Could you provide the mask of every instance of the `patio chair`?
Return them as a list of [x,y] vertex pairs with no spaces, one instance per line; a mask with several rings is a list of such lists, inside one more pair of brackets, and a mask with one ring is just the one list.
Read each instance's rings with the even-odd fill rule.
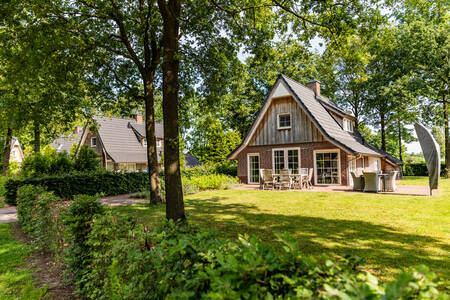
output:
[[380,188],[380,181],[377,172],[363,172],[364,178],[364,192],[378,192]]
[[391,171],[385,180],[385,184],[386,184],[385,190],[389,192],[395,192],[396,190],[396,179],[398,172],[399,171]]
[[308,175],[306,179],[304,180],[302,184],[303,184],[305,188],[310,189],[312,188],[312,182],[313,172],[313,168],[309,168],[307,174]]
[[364,189],[365,184],[364,183],[364,177],[362,176],[356,176],[356,173],[352,171],[351,174],[353,182],[353,190],[356,191],[363,191]]
[[283,186],[287,186],[290,190],[292,186],[292,179],[289,173],[289,170],[287,169],[282,169],[281,171],[280,169],[279,181],[275,184],[279,186],[280,191]]
[[308,173],[308,168],[300,168],[299,170],[299,174],[303,175],[307,175]]
[[274,187],[274,183],[275,181],[272,174],[272,170],[270,169],[260,169],[260,189],[262,188],[264,191],[266,187],[272,187],[272,190]]

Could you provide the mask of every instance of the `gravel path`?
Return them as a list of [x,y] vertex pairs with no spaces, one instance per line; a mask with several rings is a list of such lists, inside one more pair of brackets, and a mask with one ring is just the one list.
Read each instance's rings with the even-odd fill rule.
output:
[[5,223],[17,222],[17,211],[15,207],[6,207],[4,208],[0,208],[0,224]]

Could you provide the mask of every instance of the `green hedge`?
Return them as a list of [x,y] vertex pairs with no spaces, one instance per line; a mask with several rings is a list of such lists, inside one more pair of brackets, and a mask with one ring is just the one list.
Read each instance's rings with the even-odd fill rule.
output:
[[17,191],[20,186],[27,185],[42,186],[48,191],[54,192],[54,194],[64,199],[71,199],[76,195],[83,194],[90,195],[103,194],[107,196],[117,195],[131,193],[141,191],[146,189],[148,185],[148,173],[143,172],[125,173],[101,172],[102,173],[79,174],[73,174],[61,176],[51,176],[39,178],[17,179],[10,178],[5,184],[5,202],[11,205],[16,205]]
[[[406,163],[404,167],[404,175],[407,176],[428,176],[428,171],[427,167],[425,163]],[[445,164],[441,164],[441,175],[443,178],[445,171]]]

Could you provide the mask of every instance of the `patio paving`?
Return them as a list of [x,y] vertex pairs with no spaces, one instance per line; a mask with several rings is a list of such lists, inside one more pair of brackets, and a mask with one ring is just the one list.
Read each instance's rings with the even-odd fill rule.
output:
[[[394,192],[380,192],[377,194],[398,195],[424,196],[429,196],[429,186],[411,185],[397,185],[397,190]],[[330,186],[313,186],[312,189],[301,189],[303,190],[296,189],[292,189],[288,191],[307,192],[339,192],[360,193],[364,193],[359,191],[353,191],[352,187],[348,186],[328,185]],[[236,187],[236,189],[247,190],[259,190],[259,185],[251,184],[243,184]],[[279,191],[277,188],[273,191]],[[282,190],[286,192],[286,189]]]

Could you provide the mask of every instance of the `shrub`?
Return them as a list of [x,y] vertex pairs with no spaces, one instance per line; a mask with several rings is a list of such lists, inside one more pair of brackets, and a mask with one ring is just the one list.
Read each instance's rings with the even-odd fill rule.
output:
[[128,219],[117,218],[109,214],[94,220],[87,244],[91,247],[92,255],[91,264],[81,281],[86,283],[81,291],[84,296],[93,299],[248,299],[274,298],[287,299],[413,299],[422,298],[437,299],[439,295],[439,280],[427,268],[421,267],[404,272],[393,282],[383,285],[379,284],[376,278],[367,272],[360,271],[360,260],[345,256],[334,262],[324,256],[317,258],[302,256],[297,241],[288,235],[278,237],[283,246],[281,252],[255,238],[241,236],[238,242],[229,242],[219,239],[216,234],[190,225],[169,223],[149,231]]
[[91,231],[93,221],[95,216],[104,212],[104,208],[97,199],[96,197],[84,195],[80,195],[75,198],[65,216],[64,224],[66,227],[68,235],[70,238],[69,246],[66,253],[66,260],[68,267],[72,274],[74,283],[75,281],[81,289],[86,284],[82,280],[83,276],[88,272],[88,268],[91,262],[92,256],[91,246],[87,242],[87,240]]
[[192,177],[189,181],[192,185],[200,190],[220,190],[227,189],[231,188],[233,184],[238,184],[238,179],[227,175],[217,174],[212,174],[210,175],[204,175],[200,176]]
[[58,196],[64,199],[71,199],[76,195],[82,194],[95,195],[101,193],[107,196],[131,193],[141,191],[146,189],[148,184],[148,174],[143,172],[127,173],[116,173],[104,171],[102,172],[87,174],[72,174],[60,176],[51,176],[38,178],[20,179],[9,178],[5,185],[5,199],[8,204],[15,205],[16,203],[17,190],[20,186],[28,184],[45,187],[47,191],[52,191]]
[[98,155],[96,151],[86,145],[83,145],[80,149],[78,155],[75,160],[74,166],[75,170],[82,172],[88,172],[97,170],[100,166],[100,160]]
[[50,192],[46,192],[44,188],[37,186],[26,185],[19,188],[18,193],[18,203],[17,208],[19,221],[21,224],[24,232],[31,238],[36,249],[40,251],[48,250],[52,250],[52,247],[56,247],[61,244],[57,227],[58,223],[55,219],[55,215],[52,206],[60,200],[60,199]]

